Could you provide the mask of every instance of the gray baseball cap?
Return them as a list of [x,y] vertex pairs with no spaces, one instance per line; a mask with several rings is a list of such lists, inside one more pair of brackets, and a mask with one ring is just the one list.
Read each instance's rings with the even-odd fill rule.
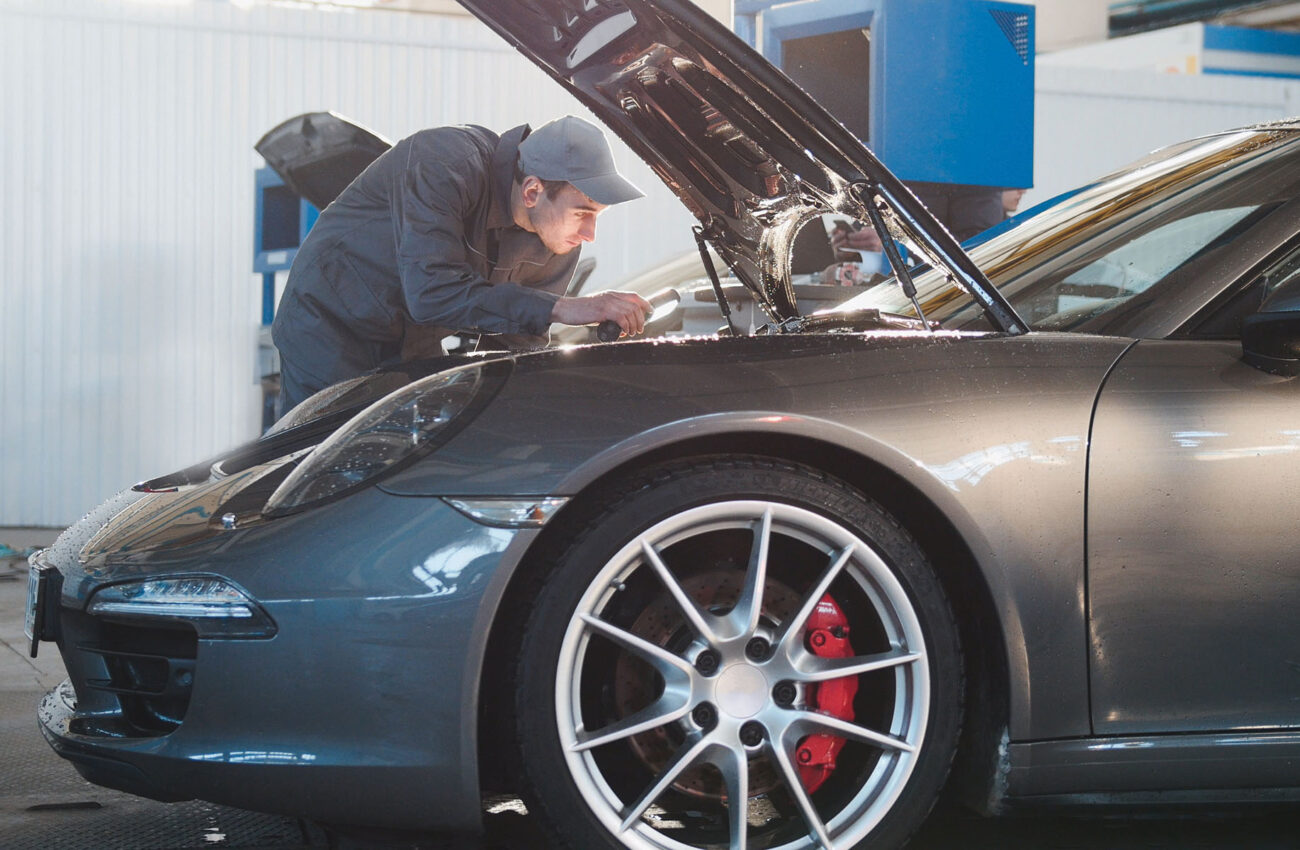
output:
[[642,197],[644,193],[618,173],[608,142],[600,129],[583,119],[570,115],[547,122],[530,133],[519,145],[520,166],[524,174],[547,180],[565,180],[599,204],[612,205]]

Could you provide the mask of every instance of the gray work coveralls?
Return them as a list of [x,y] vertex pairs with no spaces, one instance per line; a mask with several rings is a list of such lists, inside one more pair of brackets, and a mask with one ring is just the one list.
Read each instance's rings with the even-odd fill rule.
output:
[[514,225],[509,203],[518,145],[530,129],[525,124],[499,136],[477,125],[424,130],[404,139],[374,161],[321,214],[295,257],[271,332],[281,356],[281,414],[319,389],[378,367],[441,353],[440,339],[459,330],[511,335],[513,347],[544,346],[554,303],[565,290],[580,256],[578,248],[562,256],[551,253],[535,235]]

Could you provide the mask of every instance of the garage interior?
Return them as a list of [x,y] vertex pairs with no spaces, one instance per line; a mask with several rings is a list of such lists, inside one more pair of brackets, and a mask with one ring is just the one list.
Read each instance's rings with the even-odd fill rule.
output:
[[[266,196],[265,165],[252,144],[289,115],[334,110],[393,140],[429,126],[470,122],[500,129],[583,109],[451,0],[0,0],[0,66],[5,111],[0,176],[0,393],[7,414],[0,421],[0,638],[8,649],[0,666],[0,743],[13,760],[0,785],[0,845],[9,848],[262,848],[407,846],[518,850],[541,846],[516,803],[495,800],[484,839],[341,834],[310,823],[198,803],[160,804],[89,785],[52,754],[31,721],[36,700],[65,676],[53,646],[29,659],[22,630],[29,553],[52,543],[59,531],[121,488],[250,439],[268,425],[266,379],[276,371],[266,328],[300,233],[269,244],[260,217]],[[862,62],[842,120],[853,131],[881,143],[885,163],[913,180],[1025,189],[1023,210],[1166,144],[1208,132],[1300,115],[1300,3],[1281,0],[1041,0],[1027,4],[1036,37],[1017,81],[988,76],[963,101],[978,100],[1000,115],[987,139],[933,132],[915,101],[901,105],[891,121],[868,107],[870,52],[894,49],[852,33],[831,52],[837,63]],[[917,848],[1294,848],[1300,822],[1293,812],[1244,817],[1044,818],[993,824],[945,809],[915,842]],[[619,167],[648,192],[645,199],[604,216],[589,287],[599,289],[694,250],[690,216],[630,149],[614,144]],[[700,5],[771,56],[773,1],[701,0]],[[1216,33],[1245,31],[1240,49],[1221,48]],[[974,60],[969,43],[926,45]],[[957,153],[941,169],[930,143]],[[787,46],[792,67],[800,53],[793,36]],[[292,202],[305,227],[311,214]]]

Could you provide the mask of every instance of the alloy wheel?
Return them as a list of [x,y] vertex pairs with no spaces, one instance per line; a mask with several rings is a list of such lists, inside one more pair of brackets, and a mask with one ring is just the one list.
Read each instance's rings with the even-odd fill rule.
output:
[[[848,848],[866,836],[898,801],[925,740],[931,693],[926,647],[918,615],[905,589],[880,553],[850,527],[805,508],[772,500],[737,499],[687,508],[636,534],[601,567],[574,608],[561,645],[554,688],[557,731],[568,773],[594,815],[618,844],[640,850],[721,846],[732,848]],[[842,608],[853,655],[824,658],[810,642],[810,622],[830,597]],[[809,781],[807,741],[818,738],[843,743],[824,784]],[[818,694],[828,683],[853,681],[856,695],[846,717],[818,704]]]

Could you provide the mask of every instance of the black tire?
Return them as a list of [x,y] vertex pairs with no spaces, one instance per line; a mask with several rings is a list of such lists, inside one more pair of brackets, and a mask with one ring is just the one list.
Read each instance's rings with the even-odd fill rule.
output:
[[[554,843],[573,848],[733,848],[896,847],[903,844],[930,811],[951,765],[961,724],[963,679],[958,633],[942,588],[918,544],[890,514],[850,486],[810,469],[753,457],[728,456],[662,466],[610,493],[600,514],[574,529],[543,586],[525,630],[518,666],[517,716],[525,798]],[[799,757],[842,740],[826,769],[798,766]],[[829,646],[852,656],[838,662],[869,668],[846,677]],[[726,800],[741,797],[748,803],[733,811]]]

